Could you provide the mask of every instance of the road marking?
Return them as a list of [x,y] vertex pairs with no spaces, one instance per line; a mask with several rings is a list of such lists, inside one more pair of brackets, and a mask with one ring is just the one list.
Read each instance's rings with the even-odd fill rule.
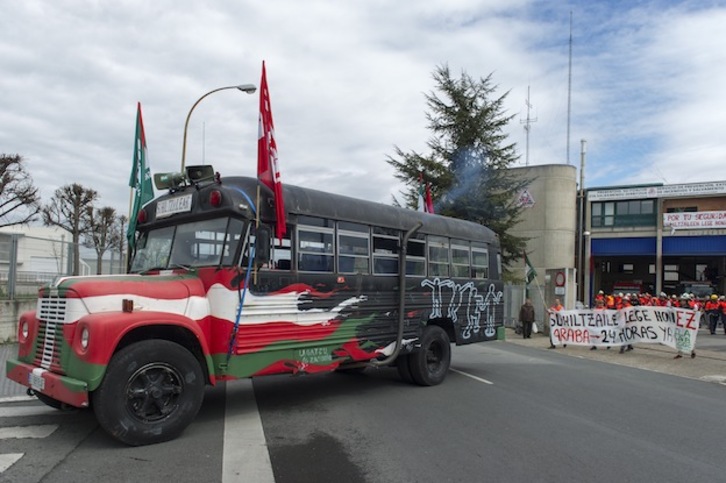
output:
[[488,380],[479,377],[456,369],[450,368],[450,371],[454,372],[473,379],[480,382],[491,385],[495,384],[494,383]]
[[0,407],[0,417],[27,417],[32,416],[55,415],[71,414],[75,412],[71,410],[66,411],[59,410],[42,404],[42,405],[37,404],[35,405],[26,405],[14,407]]
[[0,440],[5,439],[11,439],[13,438],[18,439],[29,438],[38,439],[47,437],[55,431],[58,427],[58,425],[34,425],[32,426],[26,426],[4,427],[0,428]]
[[226,398],[225,421],[222,469],[222,483],[229,483],[243,481],[253,481],[257,483],[274,483],[274,478],[261,420],[254,395],[251,378],[237,381],[227,381],[226,386]]
[[21,395],[23,396],[14,396],[4,397],[0,398],[0,403],[25,402],[28,402],[36,400],[36,398],[31,396],[25,395]]
[[9,453],[7,454],[0,454],[0,474],[1,474],[21,458],[23,457],[24,453]]

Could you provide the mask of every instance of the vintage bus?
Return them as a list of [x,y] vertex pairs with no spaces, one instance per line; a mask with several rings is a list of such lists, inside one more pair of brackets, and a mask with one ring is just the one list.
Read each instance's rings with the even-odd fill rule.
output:
[[205,386],[233,379],[283,373],[306,374],[328,371],[361,371],[367,367],[395,366],[403,380],[420,385],[437,385],[445,379],[450,363],[452,342],[458,345],[497,339],[497,328],[503,326],[500,246],[492,230],[474,223],[289,185],[283,186],[287,220],[285,236],[275,236],[274,194],[254,178],[237,177],[223,178],[209,166],[191,166],[184,175],[155,175],[155,183],[169,192],[146,205],[138,214],[136,249],[127,275],[60,278],[40,290],[36,310],[22,314],[18,326],[19,356],[7,362],[7,376],[52,407],[92,407],[101,426],[116,439],[134,446],[174,439],[192,422],[202,403]]

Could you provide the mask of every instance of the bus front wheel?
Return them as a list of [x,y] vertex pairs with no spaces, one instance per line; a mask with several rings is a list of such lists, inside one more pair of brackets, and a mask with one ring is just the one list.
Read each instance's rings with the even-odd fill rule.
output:
[[431,386],[440,384],[445,378],[449,369],[451,358],[451,351],[450,340],[445,330],[438,326],[432,325],[426,327],[423,331],[421,338],[421,347],[408,355],[410,372],[415,383],[422,386]]
[[159,339],[137,342],[121,350],[112,358],[101,386],[92,394],[94,410],[100,425],[113,437],[127,444],[135,446],[157,443],[174,439],[193,421],[202,404],[205,382],[199,362],[187,349],[176,343]]

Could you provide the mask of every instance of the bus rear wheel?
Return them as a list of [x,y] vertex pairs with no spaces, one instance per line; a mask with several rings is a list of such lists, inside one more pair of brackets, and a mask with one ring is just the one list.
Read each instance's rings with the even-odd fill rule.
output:
[[199,362],[187,349],[173,342],[162,340],[148,340],[135,343],[121,350],[112,358],[101,386],[92,394],[94,410],[100,425],[113,437],[129,445],[136,446],[156,443],[174,439],[193,421],[202,404],[205,382]]
[[422,386],[430,386],[437,385],[444,381],[450,366],[451,356],[451,351],[450,340],[445,330],[438,326],[432,325],[426,327],[423,331],[421,339],[421,346],[408,356],[411,375],[415,383]]

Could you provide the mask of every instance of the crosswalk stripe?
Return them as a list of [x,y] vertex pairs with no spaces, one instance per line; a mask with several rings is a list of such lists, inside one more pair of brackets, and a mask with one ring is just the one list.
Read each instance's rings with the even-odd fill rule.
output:
[[0,454],[0,474],[6,470],[22,457],[23,457],[24,453],[9,453],[7,454]]
[[0,417],[20,417],[39,416],[52,414],[55,415],[72,414],[74,411],[63,411],[41,404],[43,405],[26,405],[14,407],[0,407]]
[[4,397],[0,398],[0,403],[26,402],[34,401],[36,398],[26,395],[19,395],[17,396],[12,396]]
[[254,481],[258,483],[274,483],[274,477],[260,416],[254,394],[251,378],[226,382],[226,400],[222,472],[222,482]]
[[0,428],[0,439],[16,439],[31,438],[35,439],[44,438],[53,433],[58,427],[58,425],[35,425],[31,426],[26,426],[4,427]]

